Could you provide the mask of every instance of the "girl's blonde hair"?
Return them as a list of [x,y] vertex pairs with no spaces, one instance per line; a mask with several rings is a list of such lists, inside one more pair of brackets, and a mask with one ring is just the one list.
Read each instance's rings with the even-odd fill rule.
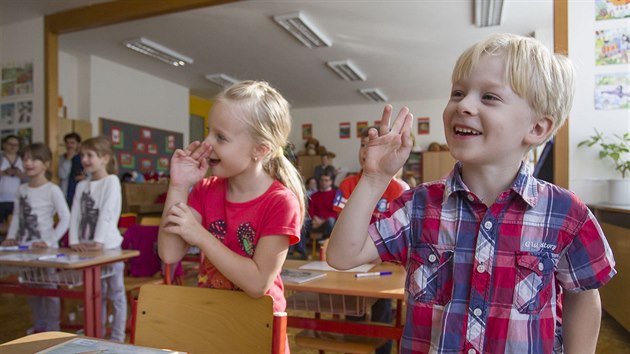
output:
[[279,181],[293,192],[300,202],[301,214],[303,219],[305,211],[304,197],[305,193],[301,175],[294,166],[284,155],[284,148],[288,142],[288,137],[291,130],[292,122],[289,110],[289,104],[280,93],[270,86],[267,82],[259,81],[242,81],[226,89],[215,97],[216,102],[235,103],[234,107],[238,108],[242,114],[239,115],[241,121],[247,125],[249,133],[258,144],[266,145],[270,151],[263,161],[263,167],[265,172]]
[[116,157],[115,157],[112,145],[109,139],[105,137],[101,136],[90,138],[82,142],[80,148],[81,151],[86,150],[91,150],[95,152],[100,157],[106,156],[106,155],[110,157],[109,161],[106,167],[107,174],[117,174],[117,170],[118,172]]
[[570,60],[565,56],[552,53],[549,49],[536,39],[512,34],[494,34],[487,39],[479,42],[467,49],[459,58],[453,70],[452,77],[453,83],[469,76],[472,69],[478,62],[482,55],[502,56],[505,61],[505,77],[514,92],[528,101],[530,107],[539,115],[552,117],[554,126],[547,139],[551,138],[563,124],[568,116],[571,109],[575,87],[575,70]]
[[[22,149],[21,153],[22,159],[28,154],[34,160],[39,160],[45,163],[50,163],[52,160],[52,154],[50,148],[46,144],[42,143],[33,143],[26,146]],[[49,169],[50,167],[49,165],[45,173],[46,178],[50,181],[52,174]]]

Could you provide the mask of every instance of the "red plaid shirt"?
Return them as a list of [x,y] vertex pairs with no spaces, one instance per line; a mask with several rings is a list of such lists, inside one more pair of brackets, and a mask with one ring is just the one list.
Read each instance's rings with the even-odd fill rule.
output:
[[383,260],[406,265],[407,321],[401,341],[401,353],[562,353],[562,334],[558,300],[562,289],[574,292],[601,287],[615,275],[613,255],[599,225],[591,212],[574,194],[551,184],[535,179],[523,165],[510,189],[502,193],[491,207],[486,207],[464,184],[461,178],[461,167],[459,163],[446,179],[422,185],[405,193],[391,205],[386,217],[371,225],[369,231]]

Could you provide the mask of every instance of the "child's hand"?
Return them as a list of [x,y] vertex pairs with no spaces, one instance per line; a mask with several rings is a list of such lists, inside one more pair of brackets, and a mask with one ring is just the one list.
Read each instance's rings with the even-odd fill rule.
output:
[[70,245],[70,248],[75,251],[80,252],[85,252],[89,251],[89,250],[86,244],[72,244],[74,245]]
[[163,229],[166,231],[180,236],[184,241],[193,246],[197,246],[201,239],[201,235],[203,235],[205,230],[202,225],[198,222],[189,206],[183,203],[176,203],[168,211]]
[[34,248],[48,248],[48,246],[46,242],[40,241],[36,241],[38,242],[34,242],[30,245]]
[[363,168],[364,175],[378,177],[385,177],[389,180],[402,168],[410,153],[413,143],[410,136],[413,116],[407,107],[402,107],[397,116],[390,129],[388,128],[392,111],[392,105],[386,105],[382,117],[378,134],[375,129],[370,129],[368,139],[366,158]]
[[170,176],[170,182],[171,186],[175,186],[188,188],[203,178],[206,174],[209,166],[207,160],[210,155],[212,148],[207,143],[203,142],[194,141],[184,149],[177,149],[174,153],[171,159]]
[[1,245],[4,246],[17,246],[18,244],[17,240],[13,239],[7,239],[3,241],[2,241]]

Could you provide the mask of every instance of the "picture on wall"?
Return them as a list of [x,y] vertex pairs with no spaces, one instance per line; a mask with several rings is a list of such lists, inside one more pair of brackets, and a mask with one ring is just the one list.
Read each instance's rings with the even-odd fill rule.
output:
[[307,140],[313,137],[312,126],[313,125],[309,123],[307,124],[302,124],[302,138],[303,140]]
[[168,135],[166,138],[165,147],[165,151],[171,153],[175,150],[175,136],[171,135]]
[[0,124],[4,127],[13,125],[15,121],[15,103],[4,103],[0,105]]
[[1,89],[1,94],[3,97],[20,95],[33,94],[33,63],[31,62],[21,64],[8,64],[2,66],[1,75],[2,86]]
[[617,19],[625,18],[630,17],[630,2],[627,0],[595,0],[595,19],[598,21],[602,20]]
[[595,63],[597,66],[621,64],[627,64],[630,53],[630,27],[624,28],[599,30],[595,31]]
[[111,127],[110,134],[110,139],[114,148],[120,148],[125,145],[124,144],[124,138],[123,133],[120,128],[116,127]]
[[356,123],[356,130],[357,138],[361,138],[361,135],[364,129],[368,128],[368,122],[366,121],[360,121]]
[[621,72],[619,73],[612,73],[596,75],[595,80],[595,94],[594,100],[595,110],[630,109],[630,76],[625,72]]
[[151,138],[151,131],[148,129],[141,129],[141,139],[146,140],[150,140]]
[[127,152],[120,152],[119,155],[119,160],[121,167],[133,169],[135,169],[135,157],[131,154]]
[[426,135],[430,133],[430,118],[428,117],[418,117],[417,119],[418,125],[418,129],[417,131],[418,135]]
[[151,143],[147,145],[147,150],[149,154],[156,155],[158,152],[157,144],[153,144]]
[[134,147],[133,151],[136,153],[146,153],[146,145],[144,142],[138,141],[134,141],[133,145]]
[[32,101],[27,101],[17,102],[17,122],[21,124],[26,123],[30,123],[33,112],[33,105]]
[[17,130],[17,135],[20,139],[21,143],[21,146],[25,146],[31,144],[33,136],[33,132],[32,128],[28,127],[29,128],[21,128]]
[[165,157],[161,157],[159,158],[158,159],[157,166],[157,170],[160,171],[165,172],[169,170],[169,159]]
[[349,139],[350,137],[350,132],[351,128],[350,126],[350,122],[340,122],[339,125],[339,135],[340,139]]
[[140,161],[140,170],[143,172],[151,172],[153,169],[153,162],[151,159],[147,158],[141,158]]

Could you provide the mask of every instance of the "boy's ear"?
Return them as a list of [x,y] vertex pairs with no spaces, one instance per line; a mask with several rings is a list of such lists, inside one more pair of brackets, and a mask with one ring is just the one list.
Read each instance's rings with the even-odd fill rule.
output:
[[535,146],[539,145],[548,138],[553,130],[554,126],[554,120],[549,116],[541,116],[534,120],[526,137],[526,143],[531,146]]

